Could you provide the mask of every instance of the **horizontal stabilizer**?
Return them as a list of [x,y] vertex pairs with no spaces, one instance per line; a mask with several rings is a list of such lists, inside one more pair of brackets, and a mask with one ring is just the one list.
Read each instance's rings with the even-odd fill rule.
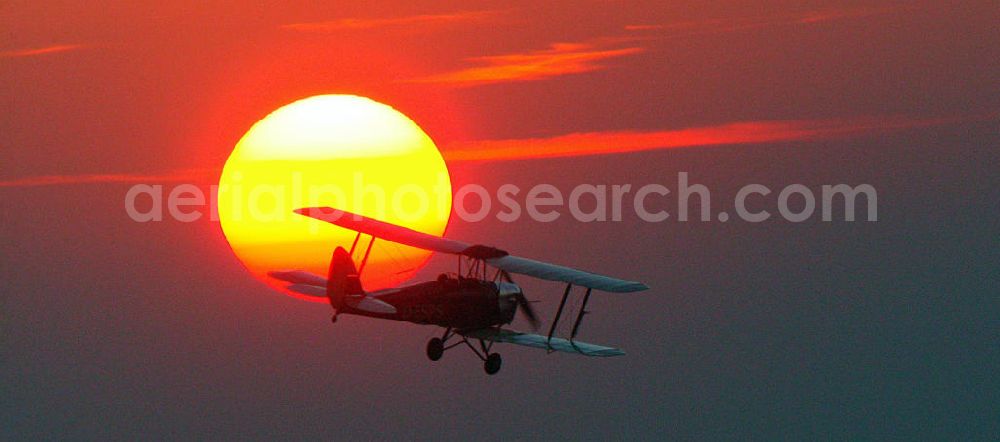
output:
[[312,285],[304,284],[291,284],[286,287],[290,291],[307,296],[321,298],[326,298],[326,288]]
[[[279,280],[295,284],[302,284],[325,288],[327,285],[327,279],[319,275],[301,270],[296,270],[292,271],[271,271],[267,273],[269,276]],[[324,292],[324,297],[326,296]]]
[[582,342],[553,337],[550,341],[546,336],[521,332],[505,329],[498,330],[488,328],[461,332],[465,337],[513,344],[568,353],[580,354],[588,356],[605,357],[625,355],[620,349]]
[[[276,271],[268,272],[269,276],[290,283],[286,288],[293,292],[307,296],[321,298],[327,298],[326,288],[327,280],[321,276],[300,270],[293,271]],[[345,303],[351,307],[371,313],[388,314],[394,314],[398,311],[391,305],[370,295],[364,296],[345,296]],[[385,293],[393,290],[375,291],[373,294]]]
[[359,310],[371,313],[386,314],[396,314],[397,312],[395,307],[374,297],[369,296],[357,297],[350,296],[345,299],[346,304]]

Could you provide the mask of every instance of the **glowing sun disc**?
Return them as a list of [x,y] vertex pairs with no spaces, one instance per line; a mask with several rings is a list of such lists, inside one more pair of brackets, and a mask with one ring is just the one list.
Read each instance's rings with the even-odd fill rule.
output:
[[[218,210],[221,227],[234,252],[251,273],[272,286],[283,289],[283,285],[265,275],[267,271],[301,269],[325,276],[331,253],[336,246],[350,247],[357,233],[292,213],[295,208],[318,206],[335,207],[435,235],[443,235],[451,210],[451,182],[444,160],[431,139],[416,123],[391,107],[363,97],[348,95],[321,95],[300,100],[279,108],[253,125],[236,145],[224,167],[219,181]],[[390,286],[406,280],[431,256],[427,251],[376,240],[362,277],[366,290]],[[358,247],[361,252],[367,244],[366,237]],[[320,302],[324,299],[298,296]]]

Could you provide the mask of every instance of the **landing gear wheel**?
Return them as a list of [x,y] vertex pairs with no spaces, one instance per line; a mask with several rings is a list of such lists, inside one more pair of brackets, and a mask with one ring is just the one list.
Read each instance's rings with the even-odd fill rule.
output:
[[333,315],[331,318],[331,323],[336,323],[338,318],[337,319],[337,315]]
[[444,347],[443,342],[440,338],[436,338],[436,337],[429,340],[426,348],[426,352],[428,357],[431,361],[435,361],[440,360],[444,351]]
[[500,370],[502,362],[501,356],[497,353],[491,353],[487,358],[484,365],[485,372],[489,375],[494,375]]

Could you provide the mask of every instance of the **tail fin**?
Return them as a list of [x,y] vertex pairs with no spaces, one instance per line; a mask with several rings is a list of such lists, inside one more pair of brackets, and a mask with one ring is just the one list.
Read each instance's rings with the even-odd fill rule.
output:
[[327,289],[327,295],[331,304],[336,309],[343,309],[345,296],[358,295],[363,295],[364,291],[360,282],[359,276],[350,254],[342,247],[338,246],[333,253],[331,260],[328,274]]

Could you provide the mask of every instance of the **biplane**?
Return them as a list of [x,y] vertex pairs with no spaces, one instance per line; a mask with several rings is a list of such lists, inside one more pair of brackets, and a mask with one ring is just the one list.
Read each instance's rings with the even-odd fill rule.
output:
[[[431,235],[329,207],[295,209],[296,213],[358,232],[349,251],[339,246],[333,251],[327,278],[301,270],[268,272],[270,276],[287,283],[287,289],[303,295],[327,298],[334,310],[332,321],[336,323],[338,315],[347,314],[444,327],[443,336],[431,338],[426,347],[426,354],[431,361],[438,361],[448,349],[464,344],[483,362],[486,373],[492,375],[499,371],[502,361],[500,354],[493,351],[494,344],[507,343],[559,352],[601,357],[624,355],[620,349],[582,342],[575,339],[586,312],[586,306],[593,290],[617,293],[646,290],[647,286],[638,282],[628,281],[516,256],[495,247],[473,244]],[[363,289],[360,278],[376,238],[431,251],[459,256],[457,273],[442,274],[435,280],[368,292]],[[537,331],[539,320],[520,286],[513,282],[512,273],[566,284],[560,303],[546,335],[519,332],[505,328],[519,310]],[[554,336],[573,286],[585,287],[586,291],[568,338]],[[360,264],[356,267],[353,257],[363,235],[370,236]]]

